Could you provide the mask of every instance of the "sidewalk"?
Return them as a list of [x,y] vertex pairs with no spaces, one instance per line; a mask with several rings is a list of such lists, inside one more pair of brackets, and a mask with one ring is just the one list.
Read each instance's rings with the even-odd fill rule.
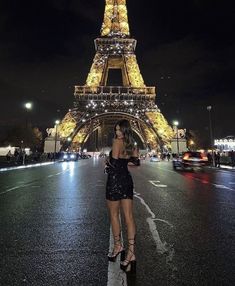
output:
[[226,165],[220,165],[220,169],[224,169],[232,171],[235,171],[235,167],[230,166]]
[[38,162],[30,163],[23,165],[22,164],[20,165],[13,164],[5,162],[0,162],[0,172],[8,171],[13,170],[29,168],[43,166],[53,164],[56,162],[52,161],[48,161],[46,162]]
[[209,168],[221,170],[221,169],[224,170],[235,172],[235,167],[234,167],[227,165],[220,165],[220,167],[209,166]]

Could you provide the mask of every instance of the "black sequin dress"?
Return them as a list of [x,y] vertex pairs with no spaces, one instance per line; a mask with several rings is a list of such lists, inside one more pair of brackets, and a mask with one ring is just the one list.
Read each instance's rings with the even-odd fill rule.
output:
[[129,159],[125,159],[121,158],[117,159],[112,158],[112,154],[110,152],[110,157],[109,161],[111,166],[112,166],[110,171],[108,175],[106,186],[106,198],[107,200],[116,201],[124,199],[133,199],[133,182],[132,177],[127,167]]

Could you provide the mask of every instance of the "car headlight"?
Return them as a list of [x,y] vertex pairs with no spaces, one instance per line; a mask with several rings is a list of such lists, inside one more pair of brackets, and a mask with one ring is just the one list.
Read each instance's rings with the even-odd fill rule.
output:
[[66,155],[63,156],[64,159],[67,159],[68,157],[67,153]]
[[72,160],[73,159],[75,158],[75,155],[72,155],[70,156]]

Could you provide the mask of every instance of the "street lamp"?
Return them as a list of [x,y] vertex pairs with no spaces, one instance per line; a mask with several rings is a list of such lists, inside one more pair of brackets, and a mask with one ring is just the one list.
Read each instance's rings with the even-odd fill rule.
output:
[[32,103],[30,102],[26,102],[28,103],[24,103],[26,104],[24,105],[27,110],[31,110],[32,108]]
[[211,114],[212,106],[207,106],[207,108],[209,115],[209,121],[210,137],[210,144],[212,152],[213,167],[214,165],[215,167],[214,149],[213,151],[214,147],[213,149],[214,145],[213,138],[212,123]]
[[194,144],[195,144],[193,140],[190,140],[189,143],[190,146],[190,150],[192,150]]
[[57,140],[57,133],[58,125],[60,122],[60,120],[56,120],[55,123],[55,138],[54,153],[54,162],[56,158],[56,154]]
[[29,124],[28,123],[28,112],[32,109],[33,105],[31,102],[26,102],[24,105],[25,109],[27,110],[26,123],[26,127],[27,129]]
[[177,121],[173,121],[173,126],[175,127],[176,133],[177,148],[177,154],[179,158],[179,143],[178,132],[178,128],[179,122]]

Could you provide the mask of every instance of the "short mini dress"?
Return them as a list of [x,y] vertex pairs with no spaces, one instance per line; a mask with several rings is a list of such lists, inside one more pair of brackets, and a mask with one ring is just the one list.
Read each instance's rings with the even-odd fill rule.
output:
[[106,199],[112,201],[116,201],[124,199],[133,199],[133,182],[132,177],[128,169],[128,163],[129,159],[126,159],[122,158],[116,159],[112,158],[112,153],[110,153],[110,164],[116,165],[108,175],[106,186]]

